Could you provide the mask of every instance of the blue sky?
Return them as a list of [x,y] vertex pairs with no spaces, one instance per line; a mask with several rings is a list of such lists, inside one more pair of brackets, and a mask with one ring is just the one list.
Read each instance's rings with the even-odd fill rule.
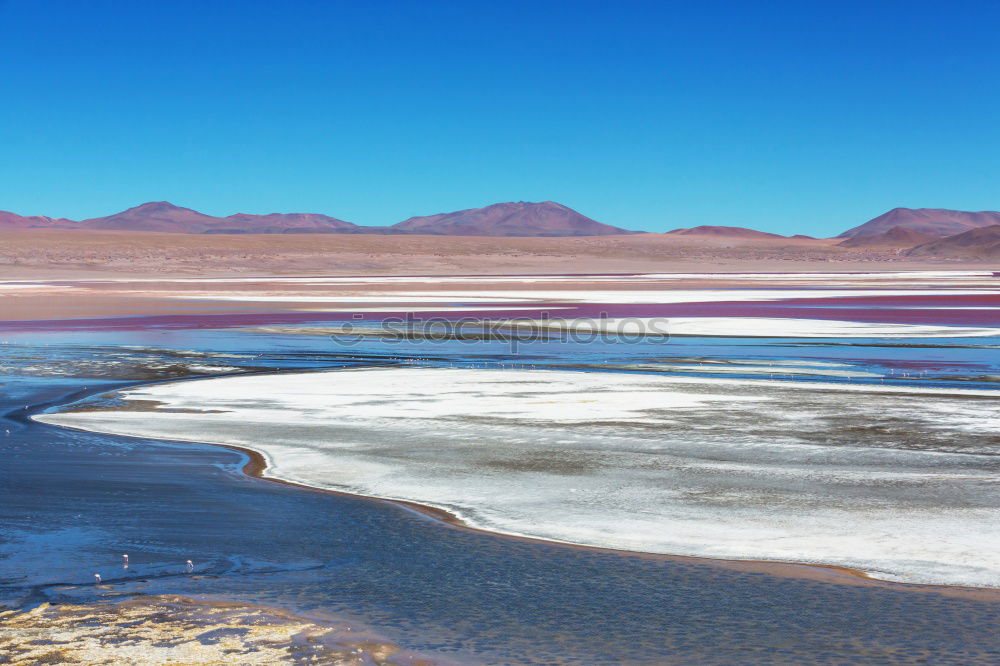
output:
[[705,224],[748,226],[776,232],[832,235],[896,206],[1000,210],[1000,2],[586,2],[340,2],[0,0],[0,210],[76,218],[108,214],[145,201],[164,199],[208,213],[320,212],[361,224],[390,224],[408,217],[514,200],[556,200],[608,224],[655,231]]

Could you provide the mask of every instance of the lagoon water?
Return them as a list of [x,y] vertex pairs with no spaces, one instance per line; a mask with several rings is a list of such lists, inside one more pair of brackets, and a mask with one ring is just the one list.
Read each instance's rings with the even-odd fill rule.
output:
[[[341,349],[322,336],[228,331],[143,330],[135,332],[9,335],[2,356],[3,459],[0,474],[0,594],[8,607],[64,599],[87,601],[137,594],[173,593],[274,604],[315,616],[348,618],[401,645],[459,661],[495,663],[828,663],[867,661],[895,663],[990,663],[1000,660],[1000,607],[995,602],[945,594],[930,588],[867,586],[729,569],[704,562],[669,560],[520,540],[450,526],[398,505],[355,497],[325,494],[244,476],[245,455],[219,447],[82,432],[31,421],[30,416],[93,394],[182,377],[253,371],[383,367],[395,365],[481,369],[505,366],[659,372],[705,377],[725,359],[737,378],[761,377],[759,367],[846,367],[857,375],[826,377],[827,381],[857,383],[888,375],[888,384],[990,390],[999,374],[995,337],[955,340],[677,338],[664,345],[592,345],[583,350],[564,343],[534,343],[512,358],[501,343],[428,345],[414,342],[388,347],[377,339]],[[129,552],[132,565],[127,572],[119,565],[121,552]],[[93,587],[94,572],[100,572],[109,589]],[[183,562],[194,560],[197,576],[187,575]]]

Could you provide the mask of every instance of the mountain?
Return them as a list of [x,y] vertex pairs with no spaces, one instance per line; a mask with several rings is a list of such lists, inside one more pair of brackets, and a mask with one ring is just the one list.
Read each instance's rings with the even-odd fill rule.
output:
[[742,227],[718,226],[703,225],[697,227],[677,229],[666,233],[673,235],[686,235],[715,236],[737,238],[785,238],[782,236],[774,233],[764,232]]
[[357,229],[357,225],[324,215],[307,213],[276,213],[257,215],[241,213],[225,217],[216,217],[161,201],[146,203],[109,216],[84,220],[78,223],[78,228],[112,230],[149,231],[176,233],[325,233],[350,232]]
[[167,232],[172,233],[202,233],[208,229],[218,225],[219,219],[190,209],[177,206],[165,201],[145,203],[115,214],[103,217],[86,219],[78,223],[78,228],[89,229]]
[[535,203],[522,201],[495,204],[484,207],[410,218],[391,227],[391,231],[420,234],[478,236],[589,236],[630,234],[634,232],[597,222],[563,205],[550,201]]
[[75,224],[73,221],[60,218],[53,218],[45,216],[23,216],[13,213],[4,211],[0,211],[0,228],[57,228],[64,227]]
[[852,248],[870,248],[874,249],[909,248],[938,239],[938,236],[901,226],[896,226],[884,232],[875,234],[851,237],[839,243],[839,247]]
[[841,234],[838,238],[848,238],[883,233],[897,226],[939,237],[944,237],[983,227],[1000,224],[1000,212],[987,211],[979,212],[970,212],[942,209],[921,208],[917,209],[895,208],[885,213]]
[[975,229],[919,245],[905,252],[906,256],[926,256],[977,259],[1000,259],[1000,224]]

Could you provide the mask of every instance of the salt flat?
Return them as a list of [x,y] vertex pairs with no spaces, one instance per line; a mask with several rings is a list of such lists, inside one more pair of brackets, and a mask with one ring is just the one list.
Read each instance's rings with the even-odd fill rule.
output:
[[512,320],[511,325],[526,328],[538,328],[575,331],[582,333],[597,331],[623,335],[647,335],[653,333],[665,333],[670,335],[740,337],[797,338],[939,338],[988,337],[1000,335],[1000,327],[976,327],[895,323],[877,323],[834,320],[820,320],[785,317],[720,317],[687,317],[571,318],[551,318],[547,320],[527,321]]
[[125,391],[123,407],[39,415],[38,421],[117,434],[237,445],[261,452],[269,463],[268,476],[317,487],[412,501],[449,510],[471,525],[506,533],[645,552],[822,563],[855,567],[880,578],[911,582],[1000,587],[1000,495],[998,491],[1000,411],[995,392],[559,371],[444,369],[411,367],[232,377],[154,385]]

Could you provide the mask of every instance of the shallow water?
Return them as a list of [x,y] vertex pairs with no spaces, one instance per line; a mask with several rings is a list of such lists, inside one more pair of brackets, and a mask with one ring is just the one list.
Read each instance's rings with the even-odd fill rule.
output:
[[[0,465],[0,590],[7,605],[64,599],[79,601],[139,593],[181,593],[275,604],[318,615],[349,617],[407,648],[481,662],[668,663],[830,663],[868,661],[900,663],[989,663],[1000,660],[1000,604],[946,596],[931,590],[865,587],[737,571],[701,563],[662,560],[518,540],[450,527],[393,504],[314,492],[243,476],[244,455],[212,446],[141,440],[73,431],[28,421],[25,415],[96,392],[178,376],[186,365],[212,365],[253,370],[359,366],[414,360],[412,364],[474,367],[493,364],[618,369],[652,361],[746,359],[766,363],[790,359],[841,363],[890,375],[886,383],[988,388],[999,369],[993,339],[947,341],[819,340],[674,340],[665,345],[587,347],[539,343],[512,358],[502,343],[435,346],[415,343],[388,348],[374,340],[345,350],[320,337],[219,331],[150,330],[137,332],[11,335],[2,350],[2,407],[10,434],[0,436],[4,464]],[[122,345],[136,345],[135,358],[118,359]],[[92,574],[100,572],[109,589],[95,589]],[[122,552],[130,553],[131,569],[121,569]],[[184,570],[187,558],[195,563],[194,577]],[[174,368],[151,373],[157,362]]]

